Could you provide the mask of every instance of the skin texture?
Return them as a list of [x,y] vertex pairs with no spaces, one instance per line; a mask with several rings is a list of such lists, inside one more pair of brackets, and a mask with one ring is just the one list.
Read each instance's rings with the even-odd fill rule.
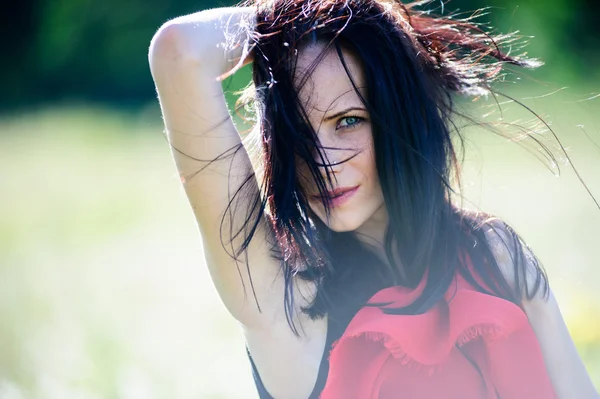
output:
[[[331,165],[334,186],[330,188],[359,186],[358,191],[345,203],[333,207],[328,220],[321,199],[309,196],[309,205],[312,211],[331,229],[338,232],[354,231],[361,240],[373,243],[381,243],[388,220],[381,188],[376,170],[372,131],[368,113],[355,90],[337,54],[333,51],[329,51],[312,72],[309,78],[299,91],[300,100],[309,117],[310,122],[322,147],[322,154],[326,159],[322,161],[316,153],[315,158],[318,163]],[[359,60],[349,52],[344,50],[343,55],[351,75],[364,98],[367,94],[362,70]],[[324,49],[323,44],[315,44],[300,51],[298,59],[298,78],[302,77],[303,71],[307,70]],[[318,191],[307,170],[300,165],[300,181],[307,193],[315,195]],[[325,167],[321,167],[321,172],[325,178]]]

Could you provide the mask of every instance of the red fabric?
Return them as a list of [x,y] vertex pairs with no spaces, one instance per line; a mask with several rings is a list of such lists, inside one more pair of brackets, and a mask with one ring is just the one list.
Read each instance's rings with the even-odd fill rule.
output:
[[[340,339],[334,344],[329,356],[330,366],[328,378],[320,399],[493,399],[551,399],[556,397],[546,370],[538,342],[523,310],[511,302],[477,291],[458,275],[446,295],[444,300],[422,315],[386,315],[377,307],[363,307],[355,316]],[[414,291],[399,286],[381,290],[370,299],[370,303],[391,303],[388,307],[400,307],[408,305],[422,292],[425,280]]]

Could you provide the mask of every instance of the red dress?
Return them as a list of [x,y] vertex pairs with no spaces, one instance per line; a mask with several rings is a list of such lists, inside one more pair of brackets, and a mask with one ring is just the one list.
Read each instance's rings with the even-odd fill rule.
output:
[[[523,310],[512,302],[477,291],[458,275],[441,302],[426,313],[418,315],[388,315],[376,307],[363,307],[354,317],[339,340],[335,342],[329,356],[330,367],[325,388],[320,395],[320,399],[506,399],[551,399],[557,397],[547,373],[539,344]],[[370,299],[369,303],[391,303],[388,307],[401,307],[410,304],[424,288],[425,279],[415,290],[400,287],[392,287],[381,290]]]

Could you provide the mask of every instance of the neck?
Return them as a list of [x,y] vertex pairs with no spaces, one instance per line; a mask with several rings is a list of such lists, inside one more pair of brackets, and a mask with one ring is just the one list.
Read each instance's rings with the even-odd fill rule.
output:
[[359,228],[355,230],[355,234],[358,240],[362,242],[364,246],[370,250],[386,265],[392,270],[396,270],[400,275],[396,277],[401,280],[396,280],[396,284],[400,281],[406,281],[406,275],[403,269],[402,263],[396,246],[392,244],[392,260],[389,259],[385,250],[385,235],[389,222],[389,217],[384,204],[367,222],[366,222]]
[[356,236],[363,244],[374,252],[380,259],[386,263],[389,262],[386,255],[384,243],[385,239],[385,233],[389,222],[389,218],[386,207],[384,204],[373,214],[373,216],[357,229],[355,231]]

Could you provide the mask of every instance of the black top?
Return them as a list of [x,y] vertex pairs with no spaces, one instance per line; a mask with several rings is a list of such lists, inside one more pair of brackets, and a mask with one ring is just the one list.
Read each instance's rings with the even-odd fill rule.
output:
[[[332,317],[328,317],[327,326],[327,333],[325,345],[319,368],[317,379],[310,395],[307,399],[318,399],[318,398],[325,386],[329,370],[329,361],[328,357],[332,345],[342,334],[344,330],[339,323],[334,322]],[[260,399],[274,399],[266,390],[251,356],[247,348],[246,349],[251,365],[254,378]]]

